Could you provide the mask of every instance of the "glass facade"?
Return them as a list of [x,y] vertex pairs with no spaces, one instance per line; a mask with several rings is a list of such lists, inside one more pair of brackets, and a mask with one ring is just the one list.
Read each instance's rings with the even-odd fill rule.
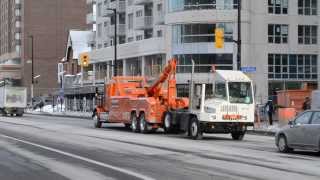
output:
[[225,42],[233,42],[233,30],[234,24],[232,23],[219,23],[215,24],[186,24],[174,25],[172,28],[172,34],[173,38],[172,39],[174,44],[191,43],[210,42],[214,42],[215,40],[215,36],[214,32],[216,27],[223,28],[224,30]]
[[191,73],[192,69],[192,61],[190,60],[194,60],[195,64],[195,73],[207,73],[211,71],[212,70],[212,66],[215,65],[216,69],[225,70],[232,70],[233,68],[233,54],[179,54],[181,55],[176,55],[174,56],[178,59],[178,63],[177,72],[180,73]]
[[282,80],[280,79],[301,80],[312,80],[316,81],[318,77],[317,63],[317,55],[297,54],[269,54],[268,57],[268,75],[269,79]]
[[219,9],[217,10],[226,9],[237,9],[238,7],[238,0],[168,0],[168,7],[169,12],[183,11],[192,10],[196,10],[215,9]]

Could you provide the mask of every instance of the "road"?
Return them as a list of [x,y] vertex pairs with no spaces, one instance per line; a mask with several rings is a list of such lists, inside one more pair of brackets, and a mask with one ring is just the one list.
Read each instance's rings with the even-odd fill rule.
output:
[[191,140],[182,135],[166,135],[160,132],[146,135],[133,133],[118,125],[108,125],[101,129],[94,129],[92,120],[29,115],[20,118],[12,117],[0,117],[0,179],[11,180],[23,179],[28,180],[65,180],[69,179],[82,180],[146,179],[181,180],[223,180],[232,179],[237,180],[241,179],[258,180],[270,179],[292,180],[296,179],[303,180],[320,179],[320,157],[317,153],[307,152],[298,152],[290,154],[284,154],[278,153],[274,145],[274,137],[247,135],[244,141],[233,141],[229,135],[206,135],[206,139],[199,141]]

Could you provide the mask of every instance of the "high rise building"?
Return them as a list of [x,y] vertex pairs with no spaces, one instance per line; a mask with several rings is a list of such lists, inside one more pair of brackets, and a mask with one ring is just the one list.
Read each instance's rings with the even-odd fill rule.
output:
[[[91,52],[91,55],[97,82],[112,75],[112,62],[114,58],[114,26],[117,25],[118,55],[118,73],[125,75],[136,75],[157,76],[168,58],[175,57],[179,60],[177,79],[179,96],[187,95],[190,76],[192,59],[195,63],[195,78],[197,86],[205,82],[210,88],[213,77],[211,71],[213,65],[218,69],[236,69],[237,53],[237,46],[236,42],[238,35],[237,16],[238,0],[149,0],[96,0],[96,27],[95,50]],[[263,103],[278,90],[285,89],[296,89],[306,84],[316,87],[319,76],[319,4],[318,0],[242,0],[241,15],[241,42],[242,67],[253,70],[247,74],[254,80],[257,101]],[[224,29],[225,43],[223,48],[217,49],[214,45],[215,37],[214,31],[217,26]],[[115,23],[114,14],[109,9],[117,9],[117,23]]]
[[32,49],[31,42],[31,35],[33,38],[34,65],[34,76],[41,75],[35,82],[35,96],[45,93],[52,93],[52,88],[57,87],[57,64],[65,55],[65,49],[67,45],[67,40],[69,29],[87,29],[86,18],[87,11],[86,0],[0,0],[0,79],[7,79],[15,83],[15,85],[21,85],[30,87],[31,81],[31,53]]

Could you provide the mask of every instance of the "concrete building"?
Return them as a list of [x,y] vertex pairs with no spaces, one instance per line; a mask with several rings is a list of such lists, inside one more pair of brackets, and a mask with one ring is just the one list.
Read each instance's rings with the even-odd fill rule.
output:
[[[118,59],[119,73],[125,75],[143,75],[154,77],[158,75],[166,61],[172,57],[177,57],[179,61],[177,78],[179,95],[183,96],[187,95],[191,69],[191,59],[196,63],[195,72],[196,84],[206,83],[211,86],[212,75],[210,71],[213,64],[218,69],[236,69],[237,47],[233,40],[237,40],[237,14],[238,0],[195,0],[191,1],[181,0],[96,0],[96,49],[91,52],[91,56],[97,83],[101,82],[105,77],[110,77],[112,73],[112,62],[114,58],[114,28],[115,24],[113,12],[107,8],[116,8],[118,12],[117,17],[118,37]],[[242,67],[256,67],[256,72],[247,73],[254,81],[257,101],[263,103],[278,90],[299,88],[306,83],[311,86],[316,86],[319,76],[319,31],[318,24],[320,23],[319,10],[320,3],[316,0],[242,0],[242,18],[241,22],[242,28]],[[216,49],[214,45],[214,30],[217,26],[224,28],[225,36],[224,48]]]
[[87,11],[86,0],[1,0],[0,3],[0,12],[1,16],[0,21],[0,32],[1,36],[0,45],[0,79],[9,79],[17,83],[16,84],[30,87],[31,81],[31,66],[30,62],[32,49],[30,36],[34,36],[34,75],[40,75],[35,86],[35,96],[52,93],[57,86],[57,64],[65,55],[65,50],[69,29],[87,29],[86,18]]

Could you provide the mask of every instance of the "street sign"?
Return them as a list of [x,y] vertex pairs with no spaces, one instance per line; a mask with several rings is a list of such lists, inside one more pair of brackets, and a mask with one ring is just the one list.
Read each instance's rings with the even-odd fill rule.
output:
[[256,67],[241,67],[241,71],[245,73],[252,73],[256,72]]

